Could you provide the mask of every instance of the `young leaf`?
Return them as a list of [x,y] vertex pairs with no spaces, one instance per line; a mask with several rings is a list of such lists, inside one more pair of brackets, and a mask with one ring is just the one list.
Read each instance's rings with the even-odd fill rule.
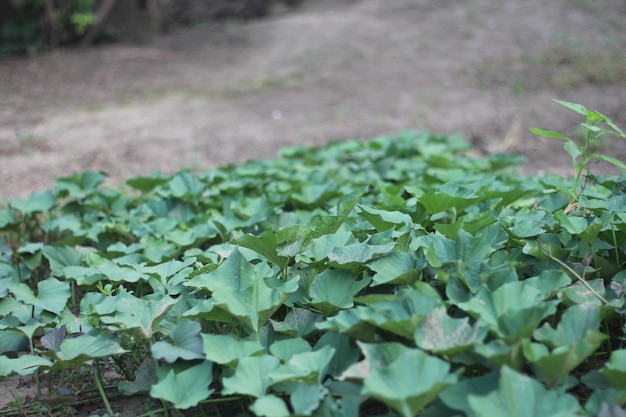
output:
[[587,108],[579,104],[561,100],[555,99],[553,99],[553,101],[569,109],[574,111],[579,114],[583,116],[587,116],[590,112]]
[[561,139],[566,140],[570,140],[567,136],[557,132],[545,130],[537,128],[532,127],[528,129],[533,133],[539,136],[544,136],[542,137]]

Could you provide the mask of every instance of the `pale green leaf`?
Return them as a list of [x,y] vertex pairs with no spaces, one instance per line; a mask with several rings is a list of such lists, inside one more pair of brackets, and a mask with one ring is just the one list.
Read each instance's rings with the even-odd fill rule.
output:
[[240,359],[260,354],[264,349],[262,345],[256,340],[243,340],[238,338],[232,333],[224,335],[201,333],[201,337],[203,341],[203,350],[206,358],[213,362],[230,366],[234,366]]
[[14,358],[10,358],[0,354],[0,377],[6,377],[15,374],[23,376],[32,374],[42,369],[46,369],[51,367],[53,363],[49,360],[40,356],[27,354]]
[[150,396],[171,402],[177,409],[187,409],[196,405],[201,401],[208,398],[214,390],[208,388],[211,383],[213,378],[212,369],[212,363],[208,361],[204,361],[199,364],[195,364],[184,370],[176,372],[174,369],[170,369],[165,376],[159,380],[157,384],[153,385],[150,390]]
[[476,417],[568,417],[577,415],[582,411],[576,398],[568,394],[562,394],[557,391],[548,391],[538,382],[524,375],[518,373],[505,366],[501,371],[498,389],[484,396],[470,395],[468,401]]
[[180,320],[174,327],[169,335],[172,343],[162,340],[156,342],[151,345],[152,356],[156,359],[164,359],[167,363],[172,363],[179,359],[187,360],[202,359],[205,357],[203,350],[203,341],[200,335],[201,327],[199,323],[188,320]]
[[447,315],[446,309],[442,307],[436,309],[417,326],[414,333],[414,337],[416,345],[421,348],[428,351],[449,356],[453,356],[465,350],[469,349],[476,343],[480,343],[485,337],[487,333],[487,329],[479,326],[477,324],[473,326],[469,324],[469,318],[457,319],[452,318]]
[[411,349],[403,352],[399,355],[387,366],[374,366],[364,381],[363,393],[379,400],[397,411],[404,417],[414,417],[431,402],[436,399],[440,392],[449,386],[457,382],[457,376],[449,373],[450,365],[438,358],[432,357],[421,351]]
[[256,399],[252,405],[250,406],[250,410],[254,412],[256,416],[273,417],[287,417],[291,415],[284,401],[280,398],[274,395],[266,395]]
[[279,360],[272,356],[266,355],[250,357],[240,359],[237,365],[234,375],[223,378],[222,382],[224,387],[222,391],[222,395],[241,394],[250,395],[259,398],[265,396],[267,390],[274,382],[267,377],[280,366]]

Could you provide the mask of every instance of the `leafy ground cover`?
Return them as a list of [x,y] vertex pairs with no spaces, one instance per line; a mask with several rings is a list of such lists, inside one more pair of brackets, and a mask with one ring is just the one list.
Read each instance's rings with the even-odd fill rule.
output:
[[[469,147],[460,135],[441,136],[407,131],[394,136],[334,143],[314,149],[301,147],[283,149],[277,159],[219,168],[198,175],[183,171],[171,176],[133,177],[121,189],[102,188],[103,174],[93,171],[58,179],[55,188],[10,201],[0,211],[0,377],[34,374],[42,395],[36,401],[17,404],[9,412],[70,414],[89,390],[74,383],[78,373],[91,373],[93,390],[111,415],[120,412],[107,402],[112,393],[104,371],[116,369],[118,393],[149,396],[155,407],[144,415],[205,415],[225,407],[260,416],[357,416],[365,413],[410,416],[623,416],[626,399],[626,349],[624,345],[626,214],[626,175],[574,180],[554,175],[527,177],[517,174],[518,156],[500,155],[477,159],[464,154]],[[575,162],[581,157],[570,143],[566,148]]]

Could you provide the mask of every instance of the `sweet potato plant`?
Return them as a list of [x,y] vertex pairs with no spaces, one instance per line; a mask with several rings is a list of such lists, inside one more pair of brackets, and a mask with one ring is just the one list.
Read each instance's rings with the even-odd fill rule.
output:
[[[214,169],[199,174],[183,171],[171,176],[156,175],[130,178],[122,188],[103,187],[103,174],[91,171],[57,180],[55,188],[9,201],[0,210],[0,378],[34,374],[44,399],[48,390],[63,388],[66,401],[22,404],[60,414],[89,395],[70,383],[72,373],[87,369],[93,373],[94,400],[105,404],[109,415],[126,415],[108,401],[119,394],[148,396],[158,409],[146,415],[200,415],[211,408],[235,404],[243,413],[267,417],[298,416],[354,417],[370,414],[410,416],[623,416],[626,399],[626,349],[624,345],[626,229],[626,176],[588,176],[582,189],[579,175],[572,206],[572,179],[553,175],[524,177],[515,169],[520,157],[501,155],[477,159],[465,155],[468,145],[459,135],[439,136],[423,132],[402,132],[395,136],[334,143],[314,149],[299,147],[284,149],[276,159]],[[102,371],[116,369],[115,390]]]

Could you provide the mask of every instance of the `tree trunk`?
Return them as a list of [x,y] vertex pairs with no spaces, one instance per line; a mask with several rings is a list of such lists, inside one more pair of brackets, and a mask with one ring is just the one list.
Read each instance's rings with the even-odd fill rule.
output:
[[82,40],[80,46],[85,47],[91,45],[103,31],[107,23],[119,1],[120,0],[105,0],[98,10],[97,15],[96,21],[94,25],[90,26]]

